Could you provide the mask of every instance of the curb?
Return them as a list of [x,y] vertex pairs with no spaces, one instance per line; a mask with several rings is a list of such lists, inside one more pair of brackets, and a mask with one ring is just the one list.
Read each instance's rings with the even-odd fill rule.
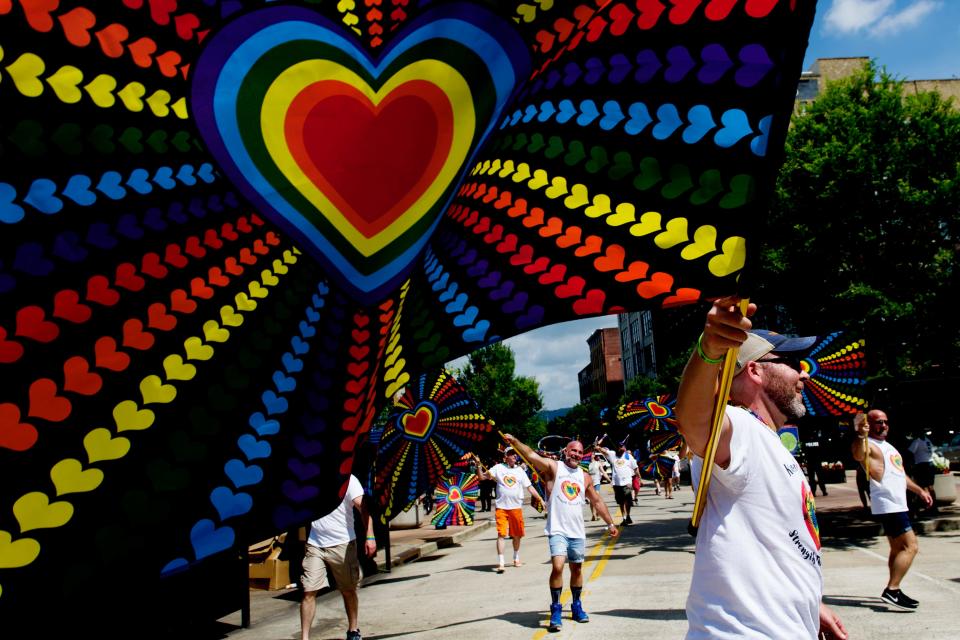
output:
[[[440,537],[424,542],[419,545],[408,547],[391,556],[390,568],[410,563],[434,553],[443,548],[451,547],[484,531],[494,526],[494,520],[487,519],[465,528],[448,536]],[[378,571],[388,571],[386,561],[381,561],[377,563]]]

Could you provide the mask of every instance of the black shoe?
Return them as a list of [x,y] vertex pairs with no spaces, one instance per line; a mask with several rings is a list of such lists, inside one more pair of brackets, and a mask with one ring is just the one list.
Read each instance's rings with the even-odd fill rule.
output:
[[628,516],[624,519],[625,524],[629,525],[633,524],[633,523],[632,519]]
[[899,608],[909,610],[917,610],[919,602],[909,597],[900,590],[893,590],[886,588],[882,593],[881,598],[888,603]]
[[347,630],[346,640],[362,640],[362,636],[358,628],[357,630]]

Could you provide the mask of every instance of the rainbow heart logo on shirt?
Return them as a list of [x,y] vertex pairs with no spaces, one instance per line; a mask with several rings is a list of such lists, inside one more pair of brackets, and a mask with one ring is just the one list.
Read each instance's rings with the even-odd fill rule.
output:
[[890,454],[889,458],[891,463],[896,470],[900,472],[904,471],[903,463],[901,455],[897,453],[893,454]]
[[402,413],[399,417],[399,423],[405,437],[412,440],[421,441],[426,441],[429,437],[436,422],[436,414],[433,406],[426,403],[422,403],[413,410]]
[[452,504],[455,504],[461,501],[463,497],[462,492],[456,487],[450,487],[447,498],[447,501]]
[[508,475],[503,478],[503,482],[507,487],[512,488],[517,484],[517,480],[514,476]]
[[819,526],[816,515],[815,500],[805,481],[802,485],[803,518],[808,531],[814,541],[817,550],[820,550],[821,546],[819,531]]
[[191,78],[191,108],[203,140],[223,171],[256,209],[288,232],[302,248],[331,269],[342,286],[360,300],[373,301],[401,283],[414,259],[420,254],[478,147],[498,124],[517,84],[528,76],[529,54],[512,25],[478,6],[451,4],[429,9],[398,32],[375,57],[360,47],[355,34],[307,7],[277,4],[240,15],[207,39]]
[[561,484],[561,488],[562,494],[571,502],[577,499],[581,491],[580,485],[564,479]]

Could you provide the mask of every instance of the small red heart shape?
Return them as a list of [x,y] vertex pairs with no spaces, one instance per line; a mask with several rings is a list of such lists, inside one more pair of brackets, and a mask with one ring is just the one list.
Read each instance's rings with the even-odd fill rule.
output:
[[145,280],[137,274],[135,265],[128,263],[123,263],[117,266],[114,284],[119,287],[135,292],[143,289],[145,285]]
[[16,451],[25,451],[32,447],[36,442],[38,435],[36,428],[29,424],[20,421],[20,410],[16,405],[9,403],[2,403],[0,407],[0,447]]
[[148,327],[154,329],[165,331],[169,331],[176,327],[177,322],[177,318],[171,314],[167,313],[165,305],[161,303],[153,303],[148,308]]
[[138,319],[128,319],[123,326],[123,338],[122,345],[126,347],[133,348],[139,350],[146,350],[152,347],[155,341],[154,336],[150,333],[144,330],[142,322]]
[[72,405],[70,401],[57,393],[58,389],[56,384],[53,380],[46,378],[41,378],[32,383],[29,390],[29,407],[28,416],[40,418],[52,422],[61,422],[69,416],[72,410]]
[[113,338],[104,336],[95,343],[95,363],[96,367],[118,372],[125,370],[129,365],[130,361],[130,357],[126,354],[118,350],[116,342]]
[[70,358],[64,363],[63,367],[65,379],[64,384],[64,390],[88,396],[95,395],[102,388],[102,378],[98,374],[91,372],[89,362],[81,356],[75,356]]
[[37,342],[48,343],[57,338],[59,334],[59,328],[57,324],[45,319],[45,311],[39,306],[32,305],[20,309],[16,316],[16,336],[29,338]]
[[88,280],[85,300],[97,303],[104,306],[114,306],[120,301],[120,293],[111,287],[109,281],[105,276],[98,275],[92,277]]

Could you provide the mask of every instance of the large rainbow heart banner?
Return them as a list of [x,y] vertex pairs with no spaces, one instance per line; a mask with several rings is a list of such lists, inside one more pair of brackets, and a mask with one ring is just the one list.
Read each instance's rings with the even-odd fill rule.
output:
[[[565,0],[511,3],[482,0],[285,1],[249,0],[0,0],[0,78],[3,134],[0,149],[0,566],[0,615],[6,631],[29,624],[130,633],[146,600],[170,623],[216,619],[238,608],[246,545],[304,526],[338,505],[350,474],[377,478],[374,498],[385,518],[434,485],[450,462],[475,449],[489,426],[446,376],[421,374],[482,346],[555,321],[689,303],[737,292],[749,257],[762,242],[762,220],[783,146],[815,3],[808,0]],[[809,363],[828,373],[814,404],[830,411],[858,406],[852,377],[858,363],[835,342]],[[371,445],[370,426],[403,388],[408,400]],[[138,589],[115,589],[118,576]]]
[[473,5],[442,6],[403,27],[375,57],[344,32],[341,26],[310,9],[293,6],[267,7],[241,16],[216,33],[206,45],[195,67],[191,105],[202,137],[221,168],[248,199],[290,233],[302,247],[326,265],[341,285],[365,298],[380,296],[396,288],[424,247],[466,166],[501,117],[512,93],[529,72],[529,53],[509,22]]

